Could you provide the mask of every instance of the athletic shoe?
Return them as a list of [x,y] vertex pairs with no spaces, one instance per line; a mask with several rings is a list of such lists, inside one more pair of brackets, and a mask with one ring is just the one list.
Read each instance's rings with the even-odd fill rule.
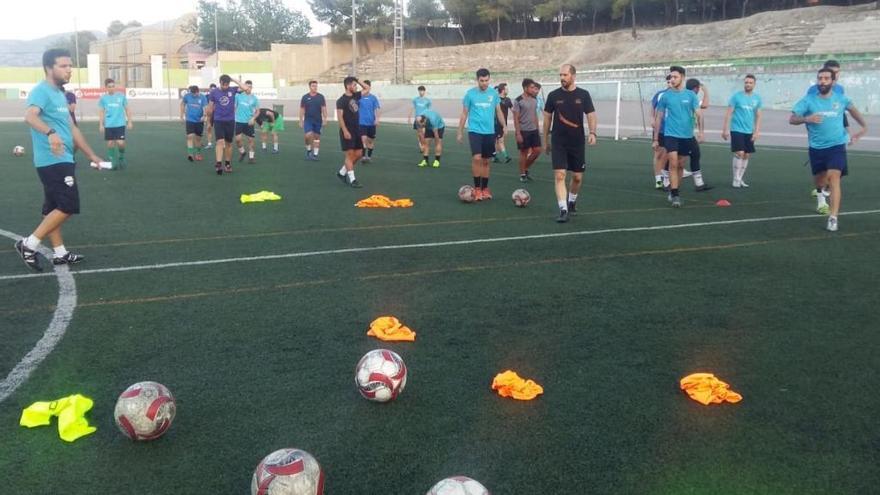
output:
[[667,201],[671,203],[673,200],[673,196],[670,191],[667,195]]
[[577,202],[569,201],[568,204],[568,211],[570,215],[575,215],[577,214],[576,203]]
[[505,158],[504,163],[506,164],[511,162],[512,160],[512,159],[508,154]]
[[42,272],[43,270],[39,260],[37,251],[27,248],[24,244],[23,240],[20,239],[15,242],[14,246],[21,258],[23,262],[27,266],[35,271]]
[[367,163],[371,162],[371,157],[367,156],[363,156],[361,160],[363,163]]
[[219,164],[215,164],[215,170],[217,175],[222,175],[223,173],[223,169],[221,165]]
[[492,163],[500,163],[500,161],[497,155],[493,155],[492,158]]
[[812,198],[816,198],[818,196],[818,192],[813,187],[810,194]]
[[692,176],[693,174],[693,172],[687,170],[683,170],[682,173],[682,177],[680,178],[684,179]]
[[478,202],[483,200],[483,193],[481,188],[474,188],[474,201]]
[[338,171],[337,173],[337,178],[345,184],[348,185],[348,179],[346,174],[340,174]]
[[698,186],[694,189],[698,192],[702,192],[707,191],[713,189],[713,186],[706,184],[702,184],[704,185]]
[[663,181],[661,180],[655,182],[655,188],[656,190],[660,190],[663,189]]
[[356,180],[351,181],[350,183],[350,187],[355,188],[363,188],[362,184],[360,183],[355,179]]
[[740,181],[740,186],[743,188],[749,188],[750,186],[746,183],[744,181]]
[[70,252],[68,252],[62,256],[54,256],[52,261],[54,265],[75,264],[84,261],[84,256]]
[[674,208],[680,208],[683,206],[683,202],[680,197],[681,196],[676,196],[672,198],[671,202],[671,206]]
[[519,180],[519,181],[523,183],[528,182],[528,176],[523,174],[521,174]]
[[319,161],[319,159],[318,155],[313,154],[312,153],[308,159],[308,160],[313,161]]
[[198,161],[203,161],[203,155],[199,154],[198,153],[195,157],[195,160]]
[[305,160],[311,160],[312,158],[312,151],[310,150],[305,150]]
[[262,147],[261,150],[261,152],[265,153],[268,152],[268,148],[264,147]]
[[427,161],[423,159],[423,160],[418,163],[417,166],[420,167],[426,167],[427,165]]
[[432,164],[432,168],[438,168],[440,167],[440,163],[436,158]]
[[487,187],[482,189],[482,198],[484,201],[487,200],[491,200],[494,198],[493,197],[489,188]]
[[224,169],[225,173],[232,173],[233,170],[231,164],[225,164]]
[[270,152],[273,154],[279,154],[279,150],[275,149],[274,149]]
[[205,147],[205,149],[210,149],[214,147],[213,143],[209,142],[208,142]]
[[732,183],[732,187],[735,188],[741,188],[742,186],[742,182],[737,180],[734,180]]
[[249,158],[248,161],[249,164],[255,164],[256,162],[255,158]]
[[838,221],[836,217],[829,217],[827,222],[826,229],[831,232],[835,232],[838,231]]
[[817,207],[816,211],[818,214],[825,215],[829,214],[830,210],[829,206],[826,204],[822,204]]
[[560,210],[559,216],[556,218],[556,222],[559,223],[565,223],[569,221],[569,212],[566,210]]
[[240,152],[239,155],[238,161],[241,162],[242,162],[247,155],[247,151],[243,151],[245,152]]
[[193,155],[187,155],[187,157],[188,161],[193,162],[195,161],[195,159]]

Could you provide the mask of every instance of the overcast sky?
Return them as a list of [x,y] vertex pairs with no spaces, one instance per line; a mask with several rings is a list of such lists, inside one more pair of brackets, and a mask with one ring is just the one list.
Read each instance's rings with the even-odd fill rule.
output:
[[[74,30],[74,16],[78,30],[95,30],[104,32],[112,20],[117,19],[124,21],[136,20],[145,25],[177,18],[184,13],[196,11],[197,0],[179,0],[87,1],[38,0],[18,2],[14,7],[6,8],[0,21],[0,39],[25,40],[40,38],[45,36]],[[314,18],[306,0],[283,0],[287,7],[304,13],[311,22],[313,35],[329,32],[329,27],[318,23]]]

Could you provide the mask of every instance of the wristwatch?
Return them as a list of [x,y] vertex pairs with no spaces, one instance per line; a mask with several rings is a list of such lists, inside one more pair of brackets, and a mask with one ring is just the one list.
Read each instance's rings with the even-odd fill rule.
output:
[[46,133],[46,135],[47,137],[51,135],[56,133],[56,130],[52,128],[50,128]]

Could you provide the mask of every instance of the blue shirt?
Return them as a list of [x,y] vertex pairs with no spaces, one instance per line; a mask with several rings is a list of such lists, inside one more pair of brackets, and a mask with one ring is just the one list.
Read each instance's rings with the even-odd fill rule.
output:
[[97,105],[105,111],[104,120],[104,127],[108,128],[125,127],[127,120],[125,110],[127,103],[127,98],[122,92],[117,92],[112,95],[108,93],[101,96]]
[[[832,85],[832,92],[840,95],[844,95],[845,93],[844,87],[836,83]],[[817,83],[808,88],[806,95],[818,95],[819,93]]]
[[730,129],[735,132],[747,134],[753,134],[757,111],[762,108],[762,99],[758,94],[753,92],[750,96],[743,91],[739,91],[729,98],[728,106],[733,109],[731,125]]
[[806,123],[808,135],[809,147],[815,149],[824,149],[849,143],[849,136],[844,125],[843,117],[846,109],[851,104],[851,100],[844,95],[832,92],[826,99],[816,95],[808,94],[796,103],[792,111],[796,116],[805,117],[815,114],[821,114],[823,118],[820,124]]
[[255,95],[251,94],[249,95],[243,92],[242,92],[235,95],[235,119],[236,123],[247,124],[254,116],[256,111],[259,107],[259,100]]
[[[659,101],[667,90],[668,89],[664,89],[655,93],[651,100],[652,108],[656,111]],[[665,122],[665,118],[661,123],[659,130],[661,134],[664,132]]]
[[427,123],[427,127],[431,129],[438,129],[445,128],[445,123],[441,116],[437,112],[433,110],[427,110],[422,114],[426,119]]
[[695,112],[699,109],[700,105],[699,97],[692,91],[686,89],[677,91],[669,88],[658,101],[657,111],[664,112],[663,126],[665,136],[683,139],[689,139],[694,137],[694,120]]
[[486,135],[490,134],[495,135],[495,123],[497,118],[496,109],[500,102],[500,96],[494,88],[489,87],[484,91],[480,91],[479,87],[473,87],[467,91],[463,99],[463,105],[468,111],[468,131],[474,133]]
[[415,117],[421,116],[427,110],[431,108],[431,102],[430,98],[418,96],[420,97],[415,97],[412,101],[414,109]]
[[208,103],[206,95],[198,94],[186,93],[183,98],[183,102],[185,106],[185,114],[187,122],[201,122],[204,115],[204,110]]
[[301,98],[301,107],[305,112],[304,119],[313,122],[322,123],[323,119],[323,108],[327,105],[323,95],[319,93],[313,96],[308,93]]
[[27,107],[33,106],[40,109],[40,117],[50,128],[54,129],[64,144],[64,149],[62,155],[53,155],[51,149],[48,136],[31,128],[32,144],[34,155],[34,166],[43,167],[63,163],[73,163],[73,153],[74,147],[67,101],[64,91],[51,85],[44,80],[34,87],[27,97]]
[[376,119],[375,110],[381,108],[378,98],[372,94],[367,95],[363,95],[359,101],[359,125],[364,126],[374,126]]

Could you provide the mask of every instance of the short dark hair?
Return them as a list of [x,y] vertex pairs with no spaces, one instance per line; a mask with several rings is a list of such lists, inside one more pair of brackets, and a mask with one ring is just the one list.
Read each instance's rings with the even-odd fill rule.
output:
[[817,76],[822,73],[829,73],[831,76],[832,80],[834,80],[836,76],[835,76],[834,72],[831,68],[827,67],[822,67],[824,68],[819,69],[817,73]]
[[495,87],[496,91],[500,93],[500,92],[504,91],[507,87],[507,83],[500,83]]
[[666,82],[667,81],[671,80],[671,74],[667,74],[665,78]]
[[104,82],[105,87],[106,86],[110,84],[114,84],[115,82],[113,78],[106,78]]
[[543,88],[542,87],[542,86],[539,82],[533,81],[533,84],[539,89]]
[[750,73],[745,76],[745,79],[751,79],[755,81],[756,81],[756,76],[753,74]]
[[55,64],[58,58],[65,57],[71,57],[71,54],[69,50],[60,48],[53,48],[47,50],[43,53],[42,60],[44,71],[47,69],[51,69]]
[[231,78],[229,75],[225,74],[224,74],[220,76],[219,80],[221,84],[227,84],[227,85],[231,83]]
[[426,91],[426,87],[422,85],[421,85],[416,89],[419,91]]
[[840,65],[838,61],[833,59],[829,59],[831,60],[828,60],[824,63],[823,68],[840,69]]
[[488,69],[484,68],[481,68],[476,71],[476,78],[489,77],[490,73]]
[[530,78],[524,78],[522,81],[522,88],[525,89],[536,83],[535,82],[534,80]]
[[212,89],[217,88],[217,85],[214,83],[210,83],[209,85],[209,89]]
[[698,90],[700,86],[700,82],[699,80],[695,78],[691,78],[686,81],[686,89],[694,91],[694,90]]
[[247,80],[246,79],[245,84],[250,85],[252,85],[253,84],[251,80]]
[[318,81],[314,80],[310,80],[308,83],[309,87],[312,84],[318,84]]
[[357,81],[357,78],[353,76],[348,76],[344,79],[343,83],[346,88],[352,83]]
[[188,88],[190,92],[191,93],[195,93],[199,91],[199,87],[196,85],[192,85]]
[[363,86],[364,85],[371,86],[371,81],[366,79],[362,81]]
[[679,66],[671,66],[669,70],[671,72],[677,72],[683,76],[686,75],[686,71],[683,67]]

